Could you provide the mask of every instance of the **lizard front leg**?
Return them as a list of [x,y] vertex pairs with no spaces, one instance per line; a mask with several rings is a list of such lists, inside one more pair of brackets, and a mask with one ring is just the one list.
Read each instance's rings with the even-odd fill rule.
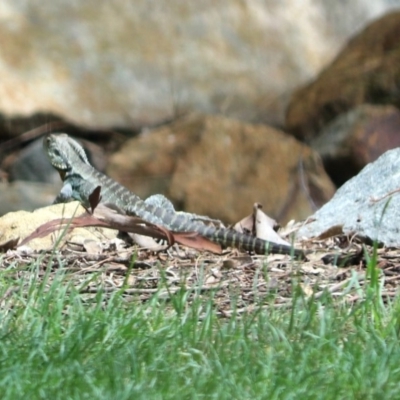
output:
[[58,194],[53,202],[53,204],[64,203],[74,200],[73,197],[73,189],[70,183],[64,183],[64,184],[59,194]]

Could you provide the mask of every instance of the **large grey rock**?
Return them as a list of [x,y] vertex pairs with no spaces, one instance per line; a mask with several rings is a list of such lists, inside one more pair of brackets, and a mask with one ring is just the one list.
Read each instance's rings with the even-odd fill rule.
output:
[[56,170],[52,166],[47,156],[45,156],[43,148],[43,139],[40,138],[27,145],[18,155],[12,164],[10,170],[10,179],[13,181],[20,181],[43,182],[57,185],[60,181],[60,177]]
[[0,8],[0,113],[26,115],[41,111],[50,111],[73,122],[94,127],[128,127],[157,123],[185,111],[217,113],[250,121],[261,121],[282,125],[287,96],[294,88],[312,78],[331,60],[347,38],[373,18],[390,9],[400,6],[400,0],[365,0],[333,2],[329,0],[287,1],[268,0],[194,1],[115,0],[111,1],[2,0]]
[[51,204],[62,187],[61,181],[57,184],[23,181],[16,181],[11,183],[0,182],[0,216],[12,211],[18,211],[20,210],[31,211],[44,206]]
[[372,240],[376,240],[388,246],[400,246],[400,148],[396,148],[385,153],[374,162],[369,164],[356,176],[344,184],[336,193],[332,199],[313,215],[309,218],[311,222],[300,229],[298,233],[299,237],[308,237],[329,236],[334,233],[344,232],[349,234],[355,233]]

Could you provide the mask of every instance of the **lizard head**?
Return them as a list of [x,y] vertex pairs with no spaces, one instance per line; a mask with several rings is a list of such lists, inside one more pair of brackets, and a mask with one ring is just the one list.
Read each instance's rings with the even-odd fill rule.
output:
[[64,177],[66,172],[79,162],[83,162],[89,164],[87,157],[81,145],[66,134],[62,133],[60,134],[50,134],[45,136],[43,144],[51,163],[59,172],[62,178]]

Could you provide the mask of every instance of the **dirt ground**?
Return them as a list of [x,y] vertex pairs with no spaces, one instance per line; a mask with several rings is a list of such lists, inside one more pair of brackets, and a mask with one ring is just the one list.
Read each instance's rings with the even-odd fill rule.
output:
[[[47,275],[48,285],[61,270],[66,273],[66,279],[72,282],[88,301],[100,291],[110,294],[117,290],[123,290],[127,301],[146,301],[158,292],[158,298],[167,298],[182,288],[189,290],[190,296],[198,296],[209,295],[212,291],[218,315],[223,316],[250,311],[255,307],[271,306],[278,307],[290,306],[295,288],[300,289],[306,297],[319,298],[328,291],[334,298],[349,303],[361,300],[364,294],[363,287],[369,278],[367,265],[374,252],[374,247],[362,243],[356,238],[336,237],[321,241],[310,241],[297,244],[307,251],[307,260],[294,260],[285,255],[253,256],[236,250],[226,251],[221,255],[216,255],[206,251],[199,251],[180,246],[159,252],[138,249],[138,247],[118,248],[111,244],[101,252],[89,254],[89,249],[69,242],[60,250],[44,253],[27,252],[23,250],[8,250],[1,258],[2,269],[8,269],[11,277],[26,277],[27,283],[32,273],[32,264],[40,265],[38,271],[39,279]],[[400,252],[396,249],[378,248],[376,264],[383,287],[382,294],[384,298],[392,297],[397,294],[400,278]]]

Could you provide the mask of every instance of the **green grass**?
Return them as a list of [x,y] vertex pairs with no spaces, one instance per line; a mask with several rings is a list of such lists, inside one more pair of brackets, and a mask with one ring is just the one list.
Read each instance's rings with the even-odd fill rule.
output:
[[368,266],[369,285],[362,289],[365,300],[353,305],[337,305],[328,295],[319,300],[305,299],[299,290],[294,290],[293,308],[261,308],[252,313],[224,318],[216,317],[213,294],[198,296],[188,304],[189,293],[184,290],[175,293],[169,301],[159,300],[156,295],[144,305],[138,301],[127,302],[120,291],[107,296],[101,293],[91,300],[81,296],[61,270],[51,279],[37,280],[37,267],[33,266],[30,280],[15,277],[14,268],[3,269],[0,274],[0,389],[1,399],[290,399],[351,399],[400,398],[400,362],[399,329],[400,302],[396,300],[390,304],[382,304],[375,260],[373,256]]

